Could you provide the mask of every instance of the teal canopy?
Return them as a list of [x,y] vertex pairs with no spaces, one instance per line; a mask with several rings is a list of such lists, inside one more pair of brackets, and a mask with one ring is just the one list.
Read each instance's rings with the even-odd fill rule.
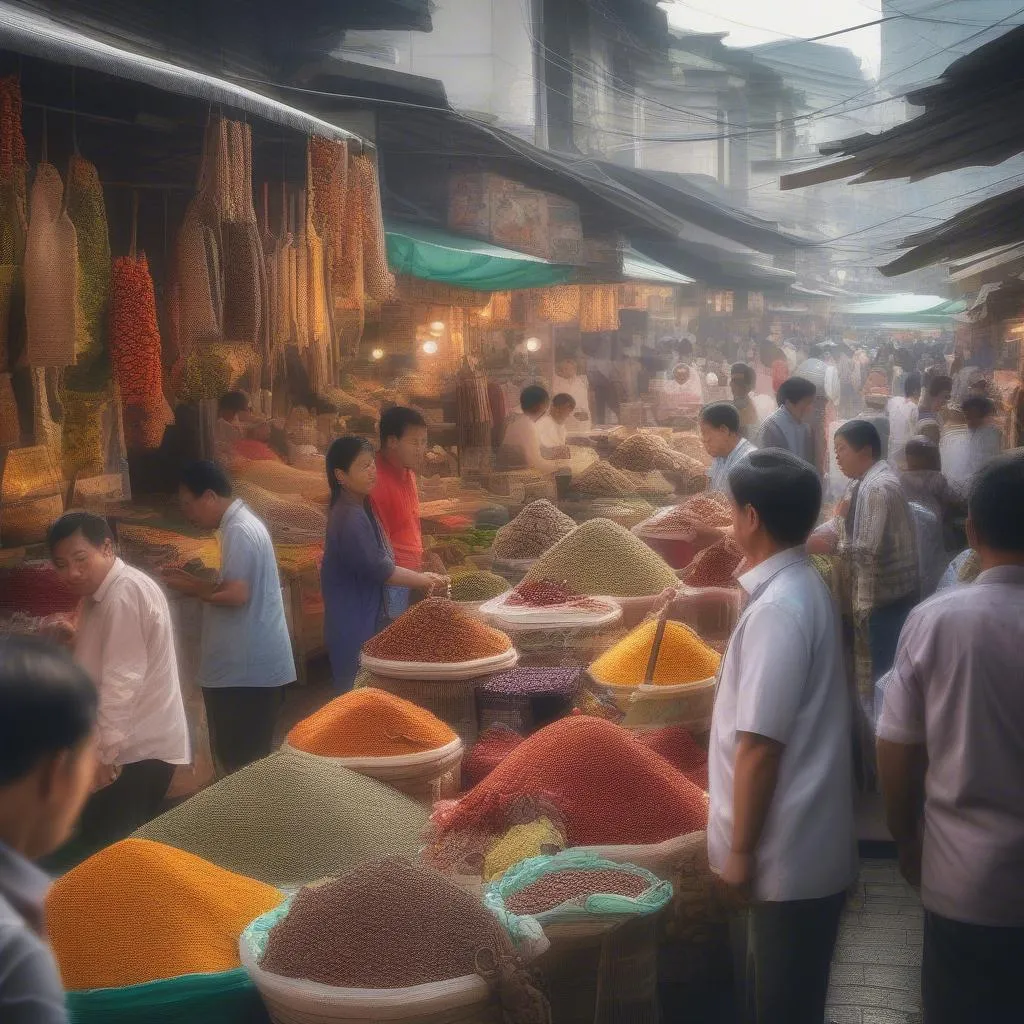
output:
[[839,312],[847,316],[865,318],[883,318],[889,321],[900,321],[915,322],[947,319],[953,315],[964,310],[966,304],[961,300],[951,300],[939,296],[898,293],[889,295],[877,296],[842,307]]
[[622,271],[623,277],[629,280],[637,280],[672,286],[695,284],[694,279],[667,267],[631,249],[623,254]]
[[389,222],[386,226],[387,255],[390,266],[397,273],[474,290],[491,291],[542,287],[562,283],[572,276],[575,268],[484,242],[455,235],[438,229],[398,222]]

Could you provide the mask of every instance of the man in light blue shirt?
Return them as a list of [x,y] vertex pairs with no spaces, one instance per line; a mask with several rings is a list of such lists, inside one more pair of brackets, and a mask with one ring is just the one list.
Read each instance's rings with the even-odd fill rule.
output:
[[789,451],[810,464],[813,456],[811,431],[808,421],[813,414],[816,386],[805,378],[789,377],[780,387],[777,393],[778,409],[763,422],[757,440],[757,448],[778,448]]
[[709,489],[732,497],[728,482],[730,470],[757,448],[740,433],[741,423],[739,412],[735,406],[727,402],[716,402],[704,407],[700,415],[700,435],[705,448],[713,460],[709,472]]
[[241,500],[232,498],[231,485],[220,466],[205,460],[188,466],[183,473],[179,492],[183,513],[197,527],[220,530],[221,568],[219,579],[210,583],[177,570],[164,574],[168,586],[205,602],[199,680],[202,686],[214,759],[220,774],[229,773],[271,753],[283,686],[295,680],[296,674],[273,544],[266,526]]

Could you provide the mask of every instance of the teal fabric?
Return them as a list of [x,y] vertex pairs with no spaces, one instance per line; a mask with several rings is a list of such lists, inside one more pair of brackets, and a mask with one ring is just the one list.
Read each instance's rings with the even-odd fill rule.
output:
[[190,1024],[266,1024],[269,1020],[261,1000],[245,969],[238,968],[231,971],[189,975],[126,987],[67,992],[67,1002],[70,1024],[179,1024],[186,1021]]
[[501,877],[489,885],[484,896],[484,904],[496,914],[505,913],[505,899],[547,875],[565,871],[592,870],[618,870],[640,875],[649,885],[638,897],[596,893],[589,896],[583,905],[573,902],[518,920],[538,922],[542,926],[549,923],[575,921],[610,916],[636,916],[656,913],[668,903],[672,896],[672,883],[660,879],[648,870],[632,864],[614,862],[580,849],[569,849],[554,855],[529,858],[508,869]]
[[628,250],[623,254],[622,276],[629,280],[637,280],[670,286],[681,285],[690,285],[695,283],[695,279],[689,277],[648,258],[633,250]]
[[474,290],[494,291],[543,287],[565,282],[571,278],[575,270],[572,266],[559,264],[483,242],[455,235],[436,229],[415,225],[394,222],[386,225],[387,254],[390,267],[397,273]]

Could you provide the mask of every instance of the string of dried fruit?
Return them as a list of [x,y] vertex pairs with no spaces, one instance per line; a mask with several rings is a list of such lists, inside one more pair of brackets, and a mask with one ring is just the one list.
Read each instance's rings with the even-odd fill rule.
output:
[[25,186],[23,177],[27,163],[24,135],[22,129],[22,102],[19,76],[13,74],[0,79],[0,176],[8,180],[18,175],[22,175],[22,186]]
[[566,323],[577,320],[580,314],[580,287],[575,285],[558,285],[538,290],[536,294],[538,302],[538,314],[539,318],[551,323]]
[[215,233],[204,223],[200,200],[194,200],[190,205],[178,235],[176,259],[176,270],[180,324],[180,346],[182,354],[187,354],[197,345],[222,337],[221,328],[223,309],[220,299],[219,276],[220,250]]
[[355,157],[350,154],[348,172],[348,185],[345,196],[344,236],[341,259],[338,269],[338,279],[334,284],[334,299],[346,308],[363,311],[365,307],[363,232],[364,221],[363,210],[365,197],[357,177],[358,169]]
[[345,208],[348,177],[348,151],[346,142],[326,139],[315,135],[310,138],[308,154],[311,206],[314,225],[324,244],[327,264],[333,281],[341,282],[345,232]]
[[76,474],[81,477],[95,476],[104,473],[105,456],[103,432],[103,412],[110,399],[109,392],[103,391],[94,393],[75,391],[64,388],[61,394],[63,407],[62,460],[64,474],[68,478]]
[[619,319],[617,303],[617,291],[615,286],[597,285],[580,286],[579,320],[580,330],[584,332],[594,332],[619,330]]
[[78,298],[80,318],[76,348],[77,361],[94,358],[103,350],[107,320],[107,306],[110,285],[111,259],[108,226],[103,193],[96,166],[76,154],[71,157],[67,188],[67,212],[76,230],[78,247]]
[[78,318],[78,253],[75,227],[63,206],[63,184],[59,172],[51,164],[40,164],[32,187],[24,272],[25,276],[27,335],[26,358],[30,365],[38,367],[61,367],[74,364]]
[[365,293],[378,303],[386,301],[395,293],[395,279],[388,263],[377,164],[368,153],[362,153],[354,158],[355,186],[362,194],[363,231],[363,268]]
[[308,310],[307,317],[311,344],[319,348],[326,346],[329,339],[327,304],[326,248],[324,238],[316,223],[315,209],[316,199],[313,184],[311,161],[307,161],[306,228],[306,238],[308,254],[307,271],[307,294]]
[[154,288],[145,253],[139,252],[136,258],[120,257],[114,261],[111,282],[110,323],[110,347],[114,372],[122,397],[128,447],[133,448],[154,448],[159,446],[166,423],[161,413],[165,403],[162,386],[161,345]]

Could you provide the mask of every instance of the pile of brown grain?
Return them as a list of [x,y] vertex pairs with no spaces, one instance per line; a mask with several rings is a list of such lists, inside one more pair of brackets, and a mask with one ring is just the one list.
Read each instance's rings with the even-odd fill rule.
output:
[[495,535],[492,550],[495,557],[504,560],[515,560],[537,558],[575,527],[574,521],[559,510],[549,500],[541,499],[527,505],[508,523],[500,528]]

